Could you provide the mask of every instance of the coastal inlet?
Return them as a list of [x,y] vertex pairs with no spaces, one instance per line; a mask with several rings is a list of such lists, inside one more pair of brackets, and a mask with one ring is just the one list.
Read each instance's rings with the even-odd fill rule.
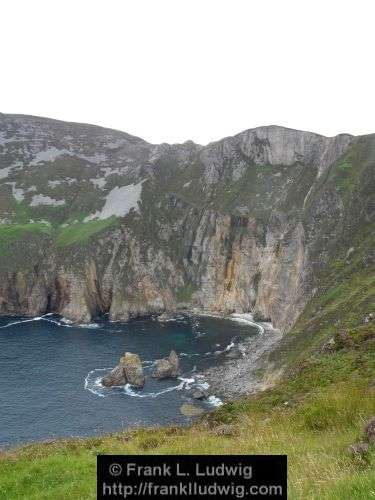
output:
[[[121,323],[108,322],[74,325],[53,314],[35,318],[5,317],[0,318],[0,373],[3,383],[0,395],[0,448],[31,441],[67,436],[85,436],[120,430],[133,426],[145,425],[188,424],[192,417],[221,404],[220,395],[211,391],[204,374],[209,369],[243,358],[246,348],[262,334],[262,330],[250,321],[221,319],[197,316],[178,316],[165,322],[150,320]],[[138,388],[127,383],[121,386],[105,387],[101,381],[117,364],[125,351],[139,355],[146,380],[144,386]],[[178,354],[179,364],[177,376],[162,378],[152,377],[157,361],[170,355],[172,349]]]

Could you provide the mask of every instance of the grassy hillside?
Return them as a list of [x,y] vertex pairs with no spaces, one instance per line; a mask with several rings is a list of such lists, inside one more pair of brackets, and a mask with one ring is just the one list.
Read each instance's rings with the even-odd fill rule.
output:
[[[95,475],[96,453],[170,454],[263,453],[268,454],[287,453],[289,462],[289,490],[291,499],[332,499],[349,500],[371,498],[375,495],[375,444],[364,457],[352,456],[347,447],[363,438],[363,428],[366,421],[375,414],[375,320],[366,323],[364,319],[375,302],[375,280],[373,268],[359,269],[353,265],[352,272],[348,271],[311,302],[293,330],[273,356],[274,372],[264,376],[279,381],[261,394],[229,403],[188,428],[137,429],[112,435],[82,439],[60,440],[27,446],[0,454],[0,499],[64,499],[68,498],[81,499],[95,498],[96,492]],[[332,339],[329,348],[324,347],[328,339]]]
[[[110,255],[111,238],[99,245],[97,238],[125,224],[122,218],[83,221],[102,207],[111,189],[143,181],[139,212],[125,216],[128,240],[122,234],[123,248],[115,257],[126,263],[129,255],[138,256],[133,266],[113,273],[113,281],[120,284],[118,295],[120,301],[132,291],[132,305],[144,314],[145,299],[134,284],[140,282],[138,269],[163,290],[169,274],[184,269],[186,276],[171,285],[179,302],[189,301],[204,277],[194,262],[184,267],[199,230],[206,238],[214,238],[216,221],[200,223],[204,211],[255,219],[258,228],[259,249],[265,248],[268,225],[270,241],[279,238],[274,247],[277,254],[282,247],[292,262],[296,254],[290,250],[290,239],[298,225],[303,224],[305,255],[308,265],[303,283],[306,288],[296,291],[309,297],[316,292],[293,328],[270,357],[270,369],[263,373],[265,390],[259,394],[229,403],[186,428],[135,429],[116,434],[85,439],[56,440],[0,452],[0,499],[96,499],[96,455],[100,453],[173,454],[286,453],[289,458],[289,489],[291,499],[318,499],[361,500],[375,497],[375,443],[362,457],[350,455],[349,445],[364,439],[363,426],[375,413],[375,318],[365,321],[370,312],[375,314],[375,276],[374,177],[375,135],[358,138],[320,177],[314,152],[290,165],[260,165],[230,141],[221,146],[213,144],[203,152],[195,146],[163,146],[151,163],[147,144],[123,135],[124,149],[106,137],[105,159],[93,156],[99,139],[95,134],[85,148],[72,136],[67,145],[59,143],[65,132],[62,124],[51,126],[50,156],[57,148],[61,155],[34,168],[12,170],[0,193],[0,211],[5,221],[0,227],[0,269],[12,277],[14,272],[26,269],[30,283],[52,250],[70,272],[70,262],[84,270],[85,257],[97,258],[99,282],[102,257]],[[36,192],[50,198],[49,205],[31,205]],[[19,146],[17,142],[6,164],[19,160]],[[257,156],[263,156],[264,142],[257,140]],[[289,136],[283,147],[294,149],[296,143]],[[162,268],[166,255],[174,265]],[[230,232],[223,232],[231,249]],[[76,151],[74,158],[63,150]],[[203,244],[197,263],[206,250]],[[97,304],[100,309],[105,290]],[[272,213],[281,216],[271,221]],[[17,302],[22,294],[16,289]],[[154,263],[155,255],[163,255]]]

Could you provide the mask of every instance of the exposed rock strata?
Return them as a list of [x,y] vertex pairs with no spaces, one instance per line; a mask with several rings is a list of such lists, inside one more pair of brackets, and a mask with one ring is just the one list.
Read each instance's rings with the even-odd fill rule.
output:
[[[340,246],[354,246],[344,235],[354,233],[360,220],[373,220],[373,210],[365,191],[365,184],[374,165],[375,140],[373,136],[356,138],[346,135],[329,138],[279,127],[260,127],[203,147],[190,142],[179,145],[153,145],[129,135],[101,128],[30,117],[0,115],[0,228],[31,224],[32,228],[0,233],[0,314],[38,315],[54,311],[74,321],[87,322],[105,313],[113,320],[125,320],[192,307],[224,313],[254,311],[270,319],[276,327],[286,330],[292,326],[319,284],[319,275]],[[99,213],[117,186],[138,186],[143,182],[139,202],[123,217],[113,220],[101,231],[99,226],[108,222],[99,219],[92,224],[91,215]],[[332,180],[339,169],[356,169],[360,191],[351,206],[341,185],[334,185]],[[57,206],[31,206],[35,194],[60,202]],[[87,234],[88,229],[94,233],[85,239],[75,233]],[[90,219],[91,226],[74,226]],[[43,225],[36,232],[35,221]]]

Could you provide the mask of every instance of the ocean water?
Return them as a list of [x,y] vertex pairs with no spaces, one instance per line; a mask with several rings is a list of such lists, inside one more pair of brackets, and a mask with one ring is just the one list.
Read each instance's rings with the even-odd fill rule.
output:
[[[48,315],[38,318],[0,317],[0,449],[25,442],[69,436],[86,436],[125,429],[131,426],[147,425],[188,424],[190,419],[180,413],[182,403],[200,404],[206,411],[221,403],[215,396],[204,402],[192,401],[189,388],[206,384],[202,375],[206,368],[225,361],[230,350],[258,334],[259,330],[254,325],[207,317],[179,317],[174,320],[163,323],[151,320],[126,323],[111,323],[107,322],[78,326],[66,323],[57,316]],[[135,390],[128,386],[119,388],[105,388],[100,386],[100,378],[116,365],[121,355],[126,351],[138,353],[141,357],[146,375],[150,375],[155,360],[168,355],[172,348],[180,355],[182,373],[180,379],[159,381],[147,377],[146,386],[141,390]]]

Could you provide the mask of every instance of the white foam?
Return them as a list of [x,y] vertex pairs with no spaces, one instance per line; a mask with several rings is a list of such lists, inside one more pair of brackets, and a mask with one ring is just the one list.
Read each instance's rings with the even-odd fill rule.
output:
[[81,328],[94,329],[100,328],[100,324],[96,323],[84,323],[80,324],[74,325]]
[[207,403],[211,405],[211,406],[218,407],[223,405],[223,403],[221,399],[216,396],[212,395],[207,398]]
[[[106,387],[101,384],[102,377],[114,369],[112,368],[98,368],[90,371],[85,378],[84,387],[87,390],[100,397],[106,397],[116,393],[116,389],[122,389],[126,395],[139,398],[155,398],[163,394],[173,391],[179,391],[183,389],[190,389],[191,385],[195,382],[195,378],[188,378],[180,377],[177,379],[181,382],[176,385],[170,386],[159,391],[153,392],[144,392],[136,391],[129,383],[124,386],[120,386]],[[148,363],[152,363],[149,360]]]
[[53,324],[58,325],[56,326],[71,328],[72,326],[73,325],[66,324],[57,320],[53,319],[48,319],[43,317],[41,320],[46,321]]
[[62,317],[61,321],[64,323],[68,324],[72,324],[73,322],[73,321],[67,318],[63,317]]
[[2,329],[15,325],[31,322],[36,321],[38,321],[42,319],[42,317],[36,317],[25,320],[22,320],[11,322],[7,324],[0,327]]
[[65,325],[56,320],[47,317],[53,315],[53,313],[49,313],[42,316],[34,317],[29,319],[14,321],[2,326],[0,326],[1,329],[6,328],[20,324],[37,321],[46,321],[55,324],[59,326],[64,326],[68,327],[70,325]]
[[235,321],[239,323],[246,324],[256,327],[262,334],[265,332],[265,328],[260,324],[254,321],[253,317],[251,313],[246,313],[240,314],[234,313],[227,317],[232,321]]
[[130,384],[126,384],[124,388],[125,393],[130,396],[134,397],[143,398],[155,398],[160,395],[176,390],[180,390],[183,389],[185,383],[181,381],[181,383],[175,386],[171,386],[157,392],[145,393],[140,393],[133,390],[131,385]]
[[103,376],[106,372],[107,373],[114,368],[105,368],[101,369],[95,369],[89,372],[85,378],[84,389],[87,390],[100,397],[104,397],[109,394],[105,392],[105,387],[101,383],[102,376],[97,376],[98,372],[103,372]]
[[235,345],[234,341],[232,339],[231,343],[221,352],[226,352],[233,348]]

